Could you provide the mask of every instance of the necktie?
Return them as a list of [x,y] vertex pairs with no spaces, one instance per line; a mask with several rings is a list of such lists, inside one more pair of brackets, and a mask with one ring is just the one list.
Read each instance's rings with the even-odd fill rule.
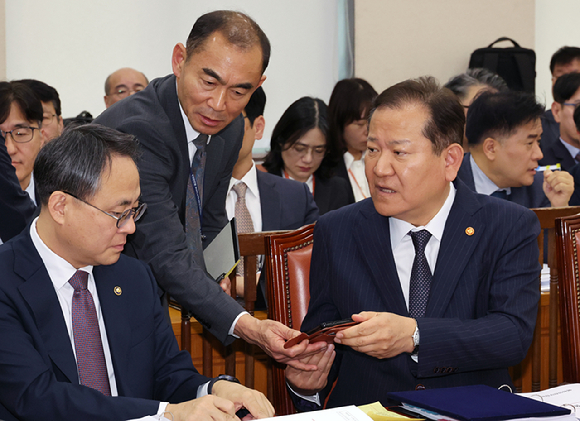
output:
[[[237,200],[235,206],[235,212],[237,233],[247,233],[255,231],[252,219],[246,204],[246,197],[247,185],[243,182],[234,185],[232,188],[237,194]],[[243,261],[241,261],[237,269],[238,275],[243,276],[244,270]]]
[[508,200],[508,195],[506,191],[504,190],[495,190],[491,195],[492,197],[496,197],[504,200]]
[[107,396],[111,395],[109,382],[96,311],[92,295],[87,289],[88,273],[78,269],[69,281],[74,290],[72,304],[72,323],[76,354],[79,379],[81,384],[97,390]]
[[197,148],[196,152],[192,160],[191,171],[188,181],[186,199],[186,209],[185,228],[188,247],[193,251],[195,260],[201,267],[205,269],[205,264],[203,258],[203,249],[201,233],[201,217],[200,213],[202,208],[204,172],[205,167],[206,155],[207,135],[200,134],[193,142]]
[[431,236],[430,232],[426,230],[409,232],[415,248],[415,256],[412,268],[410,282],[409,307],[409,313],[412,318],[418,318],[424,316],[429,296],[432,274],[425,255],[425,248]]

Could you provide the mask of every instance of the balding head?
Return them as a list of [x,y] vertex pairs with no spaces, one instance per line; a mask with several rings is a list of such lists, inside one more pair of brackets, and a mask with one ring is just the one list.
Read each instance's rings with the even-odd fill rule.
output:
[[149,81],[143,73],[131,68],[121,68],[109,75],[105,82],[105,95],[104,99],[107,108],[113,104],[126,97],[144,89],[148,85]]

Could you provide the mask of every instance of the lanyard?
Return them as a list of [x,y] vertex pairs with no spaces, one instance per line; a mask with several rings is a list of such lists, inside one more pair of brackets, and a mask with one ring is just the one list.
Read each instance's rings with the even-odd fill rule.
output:
[[365,200],[367,197],[365,193],[364,193],[357,179],[351,169],[349,167],[348,172],[353,179],[362,195]]

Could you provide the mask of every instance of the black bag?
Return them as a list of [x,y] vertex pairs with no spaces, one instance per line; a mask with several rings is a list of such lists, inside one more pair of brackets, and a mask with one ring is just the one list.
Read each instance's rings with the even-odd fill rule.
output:
[[[469,68],[485,68],[499,74],[506,82],[509,88],[514,90],[535,93],[536,63],[536,56],[534,50],[520,47],[518,43],[511,38],[501,37],[492,43],[486,48],[481,48],[474,51],[471,56],[469,64]],[[515,47],[503,48],[493,48],[493,45],[502,41],[511,41]]]

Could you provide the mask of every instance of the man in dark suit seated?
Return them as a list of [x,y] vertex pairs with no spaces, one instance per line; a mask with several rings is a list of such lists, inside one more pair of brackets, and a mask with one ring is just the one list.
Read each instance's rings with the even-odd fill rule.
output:
[[538,143],[542,132],[540,118],[544,110],[532,94],[522,92],[508,91],[499,93],[485,93],[476,98],[467,113],[466,134],[470,147],[470,153],[465,154],[458,176],[467,186],[478,193],[500,197],[529,208],[567,206],[574,189],[574,180],[566,171],[536,171],[539,161],[543,156]]
[[265,80],[264,72],[268,64],[271,45],[262,30],[249,16],[237,12],[221,10],[202,15],[194,24],[186,44],[178,43],[174,48],[172,58],[173,74],[153,81],[143,90],[122,100],[105,110],[94,122],[133,134],[138,140],[143,154],[139,162],[142,196],[149,206],[138,231],[128,239],[127,253],[148,263],[165,294],[164,301],[169,295],[193,314],[198,321],[224,344],[229,344],[237,337],[260,346],[270,355],[286,362],[306,350],[307,343],[285,350],[284,341],[300,333],[272,320],[258,320],[247,313],[233,298],[226,294],[228,278],[220,285],[206,273],[202,252],[227,223],[225,204],[228,187],[242,142],[244,125],[241,113],[253,93]]
[[510,202],[474,193],[456,176],[463,158],[462,140],[465,119],[462,106],[450,91],[442,88],[431,77],[402,82],[387,89],[375,101],[369,124],[368,143],[365,165],[372,197],[321,217],[315,228],[310,277],[310,306],[301,328],[306,331],[326,322],[350,317],[360,324],[337,333],[335,341],[323,351],[302,360],[320,367],[314,374],[287,367],[286,376],[291,388],[302,396],[294,401],[301,410],[320,407],[336,381],[328,402],[329,406],[366,404],[378,400],[387,405],[386,392],[393,391],[485,384],[495,387],[511,383],[507,368],[523,359],[532,340],[539,300],[539,271],[537,237],[541,229],[534,213]]
[[[256,140],[262,138],[265,126],[265,120],[263,115],[266,102],[266,96],[263,88],[259,87],[252,95],[243,112],[245,124],[243,143],[236,163],[234,167],[226,201],[226,209],[229,221],[236,215],[238,232],[253,232],[279,230],[294,230],[318,220],[319,212],[307,184],[281,177],[262,171],[258,171],[252,157],[252,149]],[[237,292],[243,295],[243,282],[237,281]],[[262,290],[265,294],[265,286],[262,282]],[[238,267],[238,274],[244,273]],[[263,298],[259,300],[263,308]]]
[[580,102],[580,73],[573,72],[565,74],[558,78],[552,89],[554,101],[551,108],[553,116],[559,127],[559,138],[546,147],[541,148],[544,156],[539,162],[541,165],[551,165],[560,163],[563,170],[567,171],[573,166],[580,162],[580,136],[577,131],[574,122],[573,116],[575,108]]
[[0,331],[0,420],[122,420],[166,413],[170,420],[208,420],[227,415],[231,416],[243,406],[257,417],[273,416],[273,408],[262,394],[237,384],[234,378],[207,379],[196,371],[187,352],[179,350],[172,330],[165,317],[159,300],[158,287],[148,267],[140,261],[121,255],[127,236],[135,231],[135,223],[147,208],[140,201],[139,175],[136,164],[137,148],[134,137],[100,126],[88,125],[69,130],[42,150],[35,164],[36,183],[41,203],[41,214],[22,233],[0,247]]
[[[580,48],[577,47],[563,46],[552,55],[550,63],[550,70],[552,77],[552,87],[561,75],[573,72],[580,72]],[[540,145],[544,153],[554,142],[557,142],[560,136],[559,125],[555,119],[551,109],[544,111],[541,121],[543,130]]]

